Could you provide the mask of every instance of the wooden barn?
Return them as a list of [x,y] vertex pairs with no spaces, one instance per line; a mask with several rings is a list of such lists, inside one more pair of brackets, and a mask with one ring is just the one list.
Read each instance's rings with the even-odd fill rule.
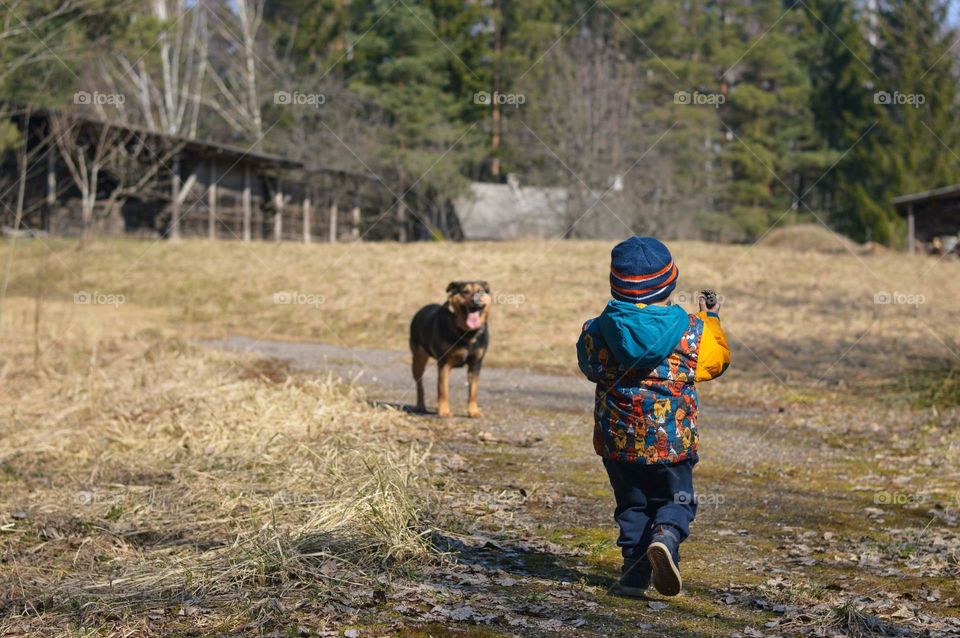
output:
[[906,219],[907,231],[907,244],[910,254],[920,249],[926,252],[941,253],[960,253],[960,189],[960,185],[956,185],[900,196],[893,200],[896,211]]
[[373,176],[334,169],[248,148],[160,134],[128,125],[104,122],[70,113],[22,107],[9,118],[21,138],[15,150],[6,154],[0,163],[0,214],[5,231],[77,236],[84,233],[152,237],[292,241],[359,239],[363,232],[364,210],[373,214],[391,202],[382,185]]

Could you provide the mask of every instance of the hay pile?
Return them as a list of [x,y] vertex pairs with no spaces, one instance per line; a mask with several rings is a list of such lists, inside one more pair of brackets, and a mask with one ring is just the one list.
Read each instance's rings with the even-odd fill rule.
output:
[[0,392],[0,464],[4,484],[0,497],[0,548],[6,564],[0,576],[0,606],[9,628],[88,615],[184,604],[237,612],[250,607],[250,596],[281,599],[293,593],[311,600],[367,586],[388,568],[431,559],[435,554],[429,543],[431,494],[425,482],[426,445],[399,443],[398,438],[428,438],[411,419],[395,411],[370,407],[358,391],[324,380],[296,379],[278,366],[199,350],[150,329],[126,336],[103,309],[45,308],[47,322],[64,325],[55,338],[42,337],[39,359],[35,361],[26,312],[4,321],[0,366],[7,376]]
[[861,254],[865,251],[861,245],[846,237],[832,231],[817,222],[813,224],[798,224],[776,228],[764,236],[758,243],[762,246],[782,249],[799,252],[813,252],[829,254]]

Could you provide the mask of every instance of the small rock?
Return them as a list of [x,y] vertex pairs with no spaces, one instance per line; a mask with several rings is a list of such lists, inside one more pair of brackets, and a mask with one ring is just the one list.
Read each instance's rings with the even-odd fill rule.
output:
[[449,619],[456,621],[466,621],[471,619],[475,614],[474,610],[468,606],[464,606],[452,610],[449,614]]

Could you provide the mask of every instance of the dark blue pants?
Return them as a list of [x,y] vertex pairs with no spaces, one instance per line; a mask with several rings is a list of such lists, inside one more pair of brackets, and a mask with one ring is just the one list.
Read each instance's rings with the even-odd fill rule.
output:
[[688,537],[690,523],[694,520],[697,508],[693,485],[693,468],[698,459],[693,458],[673,465],[649,464],[602,460],[614,491],[617,504],[614,517],[620,529],[618,543],[626,561],[638,559],[644,555],[658,526],[668,526],[681,542]]

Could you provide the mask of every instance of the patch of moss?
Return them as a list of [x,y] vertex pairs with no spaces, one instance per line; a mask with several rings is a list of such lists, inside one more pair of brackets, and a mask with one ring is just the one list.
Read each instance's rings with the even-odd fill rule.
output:
[[906,375],[898,389],[907,400],[911,400],[914,406],[920,408],[947,408],[960,406],[960,367],[952,366],[945,369],[916,372]]
[[615,532],[610,528],[556,528],[547,531],[546,538],[562,546],[572,548],[586,553],[591,562],[607,567],[619,561],[620,554],[616,542]]

